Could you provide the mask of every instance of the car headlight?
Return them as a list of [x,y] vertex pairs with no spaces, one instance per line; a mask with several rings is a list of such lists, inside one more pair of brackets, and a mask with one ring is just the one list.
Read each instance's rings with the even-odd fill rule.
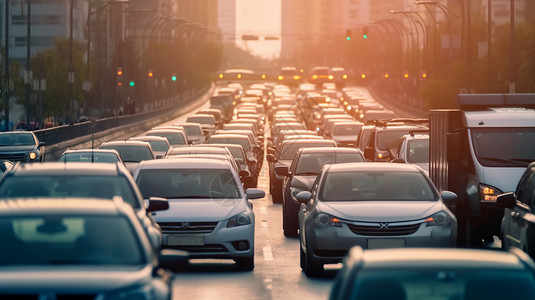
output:
[[316,217],[315,219],[316,223],[322,226],[330,226],[341,227],[341,224],[339,219],[331,215],[324,213],[319,213]]
[[491,202],[495,202],[497,201],[497,197],[498,195],[503,193],[501,190],[495,187],[488,185],[483,184],[479,184],[479,191],[480,201]]
[[112,300],[130,300],[128,299],[145,300],[154,299],[155,295],[155,291],[153,289],[150,285],[141,285],[132,287],[115,292],[109,294],[99,299]]
[[29,156],[30,160],[34,160],[38,158],[39,154],[38,156],[39,153],[37,151],[33,151],[29,153]]
[[295,187],[290,187],[290,192],[292,199],[296,202],[298,202],[296,198],[296,195],[303,191],[305,191]]
[[445,211],[439,211],[441,212],[436,213],[429,217],[425,219],[426,225],[429,226],[443,226],[449,223],[450,219],[450,218],[447,213],[443,212]]
[[228,220],[227,227],[228,228],[236,227],[245,225],[252,224],[252,217],[250,213],[251,212],[242,212],[232,217]]

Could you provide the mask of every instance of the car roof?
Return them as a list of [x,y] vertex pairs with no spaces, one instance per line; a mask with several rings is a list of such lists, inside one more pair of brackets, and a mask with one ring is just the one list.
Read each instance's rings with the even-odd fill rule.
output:
[[488,269],[504,268],[511,269],[525,269],[526,267],[521,258],[509,252],[492,250],[476,249],[446,248],[410,248],[388,249],[376,249],[361,251],[357,247],[351,249],[349,255],[356,260],[361,260],[362,264],[365,268],[403,268],[426,267],[450,267]]
[[[11,198],[8,200],[0,201],[0,216],[4,217],[18,215],[26,215],[61,214],[65,213],[72,214],[81,214],[86,215],[91,214],[114,215],[120,215],[120,210],[124,209],[120,203],[125,203],[118,197],[112,201],[103,201],[102,199],[82,198],[64,198],[60,199],[50,198],[34,198],[30,199],[22,198]],[[77,201],[70,201],[75,199]]]
[[231,169],[232,167],[228,161],[212,158],[190,158],[186,159],[176,158],[166,158],[164,159],[150,160],[142,161],[138,167],[140,169],[177,169],[175,168],[186,169]]
[[102,146],[142,146],[146,147],[146,146],[150,147],[150,144],[147,142],[139,141],[135,141],[129,140],[127,141],[111,141],[102,143],[101,147]]
[[113,149],[69,149],[65,151],[64,152],[63,154],[82,153],[110,153],[118,155],[118,154],[117,150]]
[[139,136],[137,137],[132,137],[128,140],[137,141],[168,141],[167,138],[159,136]]
[[330,165],[329,169],[329,173],[336,172],[361,171],[373,171],[390,172],[395,171],[416,172],[420,172],[418,168],[413,165],[409,164],[394,164],[390,163],[368,162],[360,162],[358,163],[354,163],[336,164]]
[[362,151],[356,148],[342,147],[306,147],[304,148],[300,148],[300,152],[303,154],[314,153],[361,153]]
[[327,144],[331,144],[336,145],[336,144],[333,140],[321,139],[295,139],[291,140],[285,140],[281,143],[284,144]]
[[52,175],[87,175],[91,176],[98,175],[116,176],[120,174],[120,169],[124,173],[130,173],[121,163],[113,164],[91,164],[80,162],[48,162],[44,163],[18,164],[8,172],[14,174],[15,176]]

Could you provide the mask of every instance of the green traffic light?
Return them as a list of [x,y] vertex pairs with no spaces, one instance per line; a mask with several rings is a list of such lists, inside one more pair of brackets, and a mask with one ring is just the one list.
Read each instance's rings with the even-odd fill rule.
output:
[[368,36],[365,34],[363,36],[364,39],[367,39]]
[[350,41],[351,39],[350,35],[349,37],[348,35],[346,38],[347,41]]
[[175,75],[174,75],[171,77],[172,81],[176,81],[177,80],[177,76]]
[[134,81],[130,81],[129,84],[130,87],[134,87],[135,86],[135,82]]

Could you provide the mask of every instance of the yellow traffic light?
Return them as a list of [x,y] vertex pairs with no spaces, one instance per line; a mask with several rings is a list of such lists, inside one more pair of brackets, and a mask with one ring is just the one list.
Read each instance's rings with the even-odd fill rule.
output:
[[404,73],[404,78],[407,78],[405,79],[409,78],[409,74],[408,73]]
[[387,73],[385,73],[384,76],[385,79],[388,79],[389,78],[389,74]]

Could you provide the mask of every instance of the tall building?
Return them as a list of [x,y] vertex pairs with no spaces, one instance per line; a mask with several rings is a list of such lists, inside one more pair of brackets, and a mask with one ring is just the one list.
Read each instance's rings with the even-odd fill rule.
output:
[[221,32],[222,36],[224,42],[233,42],[236,37],[236,0],[218,0],[218,26]]
[[[55,46],[55,40],[58,38],[68,39],[70,35],[70,13],[71,9],[70,4],[71,0],[44,0],[40,1],[30,1],[31,16],[31,37],[30,41],[31,51],[31,55]],[[18,61],[24,65],[26,64],[27,50],[27,33],[28,7],[26,1],[10,1],[9,23],[10,59]],[[88,6],[88,1],[73,1],[73,40],[82,43],[86,43],[86,30]],[[4,45],[5,37],[5,2],[2,0],[0,19],[1,28],[0,33],[2,37],[2,45]]]
[[178,4],[178,16],[192,21],[201,25],[217,31],[218,29],[218,0],[176,0]]
[[291,1],[282,1],[281,36],[281,58],[283,62],[291,60],[296,50],[300,48],[304,42],[312,42],[323,41],[328,42],[329,40],[343,35],[346,29],[352,29],[361,28],[370,22],[370,17],[371,3],[383,1],[361,0],[293,0]]

